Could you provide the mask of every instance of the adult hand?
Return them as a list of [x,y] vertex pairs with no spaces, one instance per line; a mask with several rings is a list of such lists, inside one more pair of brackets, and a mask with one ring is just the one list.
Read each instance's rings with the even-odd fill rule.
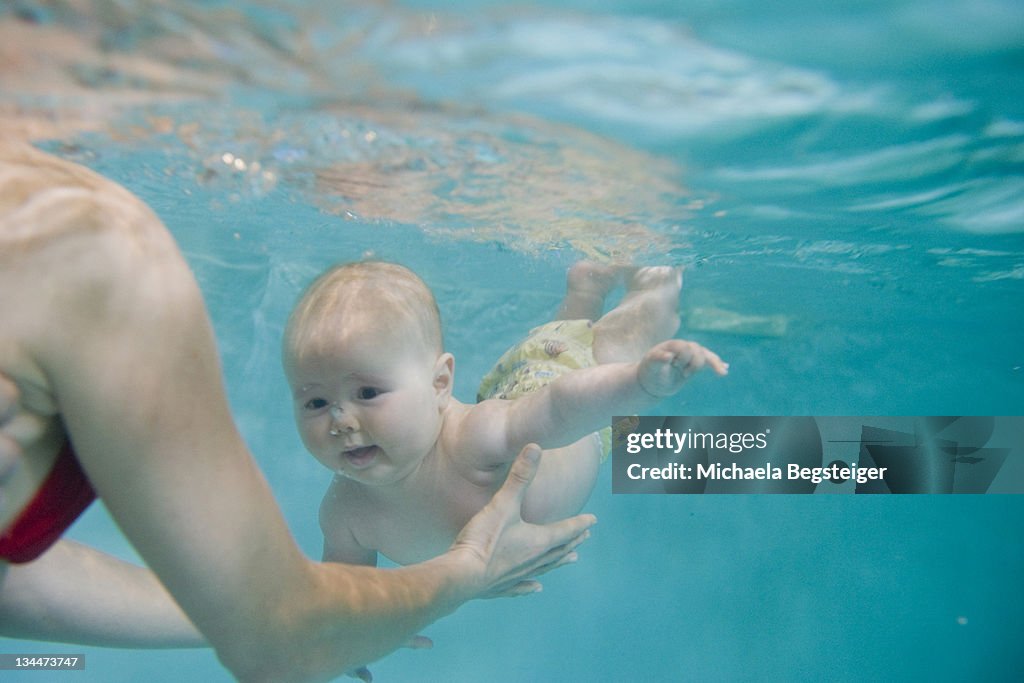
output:
[[4,494],[3,486],[19,467],[22,455],[20,446],[11,428],[19,408],[19,396],[17,386],[4,376],[0,374],[0,516],[6,512],[7,498]]
[[535,443],[524,448],[514,462],[505,482],[486,506],[472,518],[456,539],[451,550],[480,565],[482,569],[479,597],[501,597],[522,595],[539,591],[542,585],[533,578],[577,559],[575,548],[590,535],[588,529],[597,521],[593,515],[582,515],[546,525],[535,525],[522,521],[522,505],[525,494],[537,471],[542,451]]

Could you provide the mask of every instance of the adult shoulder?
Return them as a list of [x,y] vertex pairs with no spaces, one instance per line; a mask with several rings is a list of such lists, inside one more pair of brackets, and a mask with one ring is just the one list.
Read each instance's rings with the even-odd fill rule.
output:
[[0,258],[6,260],[32,258],[70,242],[79,247],[83,241],[107,238],[116,239],[122,247],[107,255],[115,255],[127,248],[162,246],[174,250],[173,242],[152,210],[125,188],[83,166],[46,153],[20,142],[2,142],[0,146]]
[[[170,333],[202,315],[201,295],[172,237],[151,209],[128,190],[87,168],[17,142],[1,142],[0,147],[0,317],[4,322],[5,343],[28,360],[5,363],[23,368],[27,375],[38,375],[33,366],[50,376],[46,358],[57,363],[67,359],[69,346],[84,341],[90,334],[104,340],[117,330],[130,335],[136,325],[156,326]],[[185,318],[163,320],[153,314],[183,312]]]

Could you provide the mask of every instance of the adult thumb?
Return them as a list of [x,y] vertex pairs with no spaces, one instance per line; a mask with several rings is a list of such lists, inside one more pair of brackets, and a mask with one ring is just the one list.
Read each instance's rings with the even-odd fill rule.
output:
[[521,503],[530,484],[534,478],[538,470],[541,457],[541,448],[535,444],[528,444],[521,451],[513,463],[506,480],[498,494],[504,497],[511,497],[518,502]]

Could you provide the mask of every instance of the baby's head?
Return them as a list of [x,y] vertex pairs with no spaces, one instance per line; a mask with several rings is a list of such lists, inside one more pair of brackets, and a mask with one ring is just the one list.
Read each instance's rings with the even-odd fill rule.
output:
[[315,280],[304,293],[291,314],[285,331],[284,348],[286,366],[289,359],[297,359],[310,352],[319,352],[338,343],[339,332],[345,336],[371,334],[404,339],[408,344],[416,346],[433,361],[443,350],[440,316],[437,304],[427,285],[409,269],[396,264],[377,261],[363,261],[342,264],[331,268]]
[[284,336],[283,361],[293,395],[296,419],[304,444],[328,468],[368,484],[391,483],[408,474],[434,446],[451,390],[454,359],[443,351],[439,312],[433,296],[423,281],[403,266],[380,262],[357,262],[334,267],[318,278],[301,297],[289,319]]

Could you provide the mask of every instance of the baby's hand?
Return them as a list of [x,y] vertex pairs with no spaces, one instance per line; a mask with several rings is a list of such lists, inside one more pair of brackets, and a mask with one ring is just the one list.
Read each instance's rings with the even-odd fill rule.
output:
[[659,399],[667,397],[677,392],[689,377],[708,364],[718,375],[725,376],[728,371],[728,364],[723,362],[718,355],[694,342],[675,339],[671,339],[652,347],[640,362],[638,370],[638,379],[641,386],[648,394]]

